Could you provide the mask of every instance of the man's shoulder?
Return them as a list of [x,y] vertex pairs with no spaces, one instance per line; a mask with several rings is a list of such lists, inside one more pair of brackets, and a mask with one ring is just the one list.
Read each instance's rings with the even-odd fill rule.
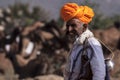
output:
[[101,45],[97,38],[93,37],[89,38],[88,37],[88,42],[93,45],[97,45],[101,46]]

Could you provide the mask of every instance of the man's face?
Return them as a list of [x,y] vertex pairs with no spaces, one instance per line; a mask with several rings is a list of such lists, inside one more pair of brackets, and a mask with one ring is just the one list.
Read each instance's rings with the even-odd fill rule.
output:
[[73,19],[69,20],[66,24],[66,32],[67,30],[66,35],[68,35],[72,38],[75,38],[75,36],[80,36],[78,35],[82,34],[83,30],[83,25],[84,23],[77,19]]

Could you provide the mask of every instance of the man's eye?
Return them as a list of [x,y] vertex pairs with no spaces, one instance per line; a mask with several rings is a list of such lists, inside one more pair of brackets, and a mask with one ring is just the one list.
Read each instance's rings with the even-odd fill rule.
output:
[[67,30],[69,27],[69,25],[66,25]]
[[69,27],[71,25],[66,25],[66,27]]
[[73,24],[70,24],[65,26],[69,27],[72,26],[70,27],[75,27],[77,25]]

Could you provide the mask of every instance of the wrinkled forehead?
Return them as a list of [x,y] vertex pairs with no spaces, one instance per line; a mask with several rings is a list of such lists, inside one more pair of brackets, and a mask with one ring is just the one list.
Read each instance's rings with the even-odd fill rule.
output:
[[74,24],[72,23],[77,24],[79,23],[82,24],[84,23],[78,19],[74,18],[72,19],[66,22],[68,23],[65,24]]

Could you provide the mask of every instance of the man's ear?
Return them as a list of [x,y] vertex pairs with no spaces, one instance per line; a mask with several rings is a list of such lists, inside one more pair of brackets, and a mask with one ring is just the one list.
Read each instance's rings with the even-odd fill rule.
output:
[[83,24],[83,31],[85,31],[87,29],[88,25],[89,24]]

